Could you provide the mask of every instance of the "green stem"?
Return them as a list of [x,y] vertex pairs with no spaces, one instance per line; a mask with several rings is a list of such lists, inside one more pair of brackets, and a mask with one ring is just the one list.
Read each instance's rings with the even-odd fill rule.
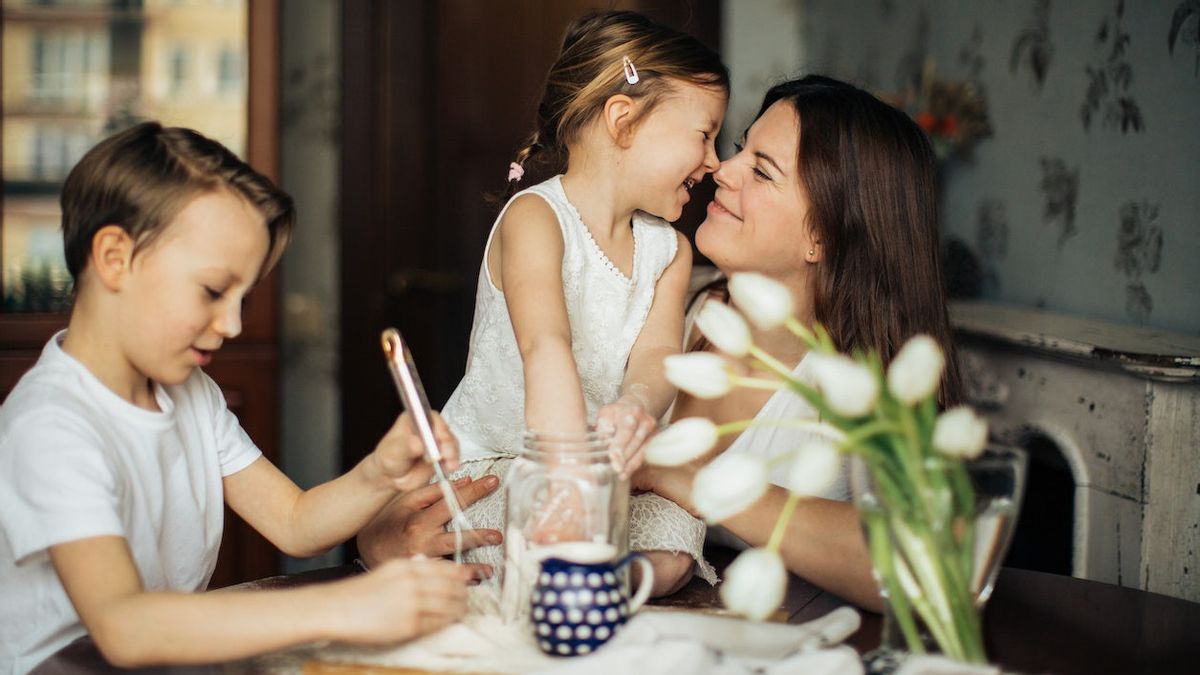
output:
[[795,335],[803,341],[809,349],[817,350],[821,350],[822,346],[818,341],[816,335],[808,328],[793,317],[789,317],[785,322],[785,326]]
[[792,369],[788,367],[777,359],[762,349],[752,344],[749,348],[749,353],[769,369],[786,379],[791,379],[792,375]]
[[788,523],[790,520],[800,499],[800,495],[790,491],[788,498],[777,520],[771,535],[766,546],[766,549],[778,552]]
[[867,525],[870,555],[887,595],[892,618],[896,621],[912,654],[923,654],[925,650],[915,621],[913,617],[907,591],[900,587],[893,557],[892,546],[883,514],[877,511],[870,511],[862,513]]

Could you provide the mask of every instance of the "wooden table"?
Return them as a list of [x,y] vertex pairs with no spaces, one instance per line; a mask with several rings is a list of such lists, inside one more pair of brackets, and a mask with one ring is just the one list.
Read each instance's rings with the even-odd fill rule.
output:
[[[988,657],[1010,671],[1025,673],[1091,674],[1096,673],[1151,673],[1159,675],[1200,673],[1200,604],[1151,593],[1057,575],[1006,568],[1001,570],[995,592],[983,616]],[[108,666],[88,638],[72,643],[40,665],[34,673],[70,675],[100,672],[195,674],[219,672],[220,668],[164,668],[123,671]],[[797,577],[792,577],[779,618],[795,625],[817,618],[848,603]],[[283,588],[332,580],[357,573],[356,567],[348,565],[292,575],[268,578],[239,586],[258,589]],[[714,610],[721,606],[717,590],[697,578],[678,593],[651,603],[656,605]],[[862,653],[878,646],[882,618],[864,611],[862,627],[846,642]],[[727,549],[709,550],[710,559],[718,569],[723,569],[735,555]],[[367,669],[333,669],[344,672],[367,673]]]

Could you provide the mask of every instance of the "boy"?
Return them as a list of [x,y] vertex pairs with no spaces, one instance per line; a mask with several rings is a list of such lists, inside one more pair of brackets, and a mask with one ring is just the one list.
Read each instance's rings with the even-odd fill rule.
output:
[[[394,642],[442,627],[464,613],[467,572],[444,561],[403,561],[330,585],[275,592],[203,594],[215,564],[223,523],[222,500],[284,552],[300,556],[319,554],[355,534],[394,496],[426,484],[432,472],[405,415],[401,417],[369,456],[343,477],[303,492],[260,454],[228,409],[218,387],[201,371],[224,341],[240,334],[242,299],[283,253],[295,217],[290,198],[219,144],[192,131],[148,122],[119,133],[89,151],[67,177],[62,197],[65,256],[75,283],[75,300],[67,330],[54,336],[0,410],[0,672],[24,673],[69,642],[88,632],[106,658],[117,666],[224,661],[314,640]],[[457,464],[457,446],[439,419],[438,430],[450,463]]]

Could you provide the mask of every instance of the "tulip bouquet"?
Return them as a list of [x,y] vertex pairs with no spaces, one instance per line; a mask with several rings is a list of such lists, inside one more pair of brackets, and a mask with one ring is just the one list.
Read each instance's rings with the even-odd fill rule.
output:
[[[757,425],[781,425],[808,430],[811,441],[775,461],[789,462],[785,487],[791,492],[765,547],[744,551],[728,568],[720,596],[727,607],[759,621],[780,606],[788,577],[779,553],[786,525],[800,499],[821,493],[842,469],[840,452],[849,454],[864,466],[874,485],[870,501],[858,500],[873,566],[890,613],[912,653],[924,653],[924,631],[948,657],[981,663],[985,658],[974,589],[976,499],[964,462],[984,450],[987,425],[965,406],[939,413],[936,397],[946,360],[935,339],[917,335],[902,347],[885,371],[878,353],[842,355],[820,324],[810,329],[794,318],[791,294],[784,286],[758,274],[734,274],[729,281],[730,294],[739,311],[711,299],[699,310],[695,325],[715,347],[728,356],[748,361],[756,375],[737,374],[731,361],[714,353],[699,352],[666,358],[666,375],[677,387],[699,398],[718,398],[737,386],[785,389],[807,400],[819,419],[756,419],[717,425],[705,418],[686,418],[673,423],[649,442],[645,455],[649,463],[675,467],[703,458],[715,445],[719,436]],[[711,522],[719,522],[751,506],[767,489],[769,462],[747,453],[724,453],[696,473],[692,497],[694,506]],[[755,345],[744,317],[762,330],[784,325],[809,348],[814,382],[802,381],[786,366]]]

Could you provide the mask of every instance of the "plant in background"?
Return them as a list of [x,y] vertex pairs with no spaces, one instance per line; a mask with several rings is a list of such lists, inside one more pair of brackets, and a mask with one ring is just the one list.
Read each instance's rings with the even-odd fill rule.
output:
[[[717,425],[702,417],[679,420],[653,439],[645,450],[648,463],[675,466],[700,459],[714,447],[719,436],[757,425],[782,425],[809,430],[812,441],[777,460],[790,462],[786,487],[790,494],[765,547],[744,551],[728,569],[720,594],[727,607],[761,621],[781,604],[786,585],[786,572],[779,552],[786,526],[800,499],[821,493],[839,473],[841,452],[861,460],[873,480],[882,510],[860,508],[877,579],[910,651],[924,653],[922,630],[926,630],[946,656],[964,661],[983,662],[985,657],[976,600],[975,495],[963,461],[979,455],[986,443],[987,427],[968,407],[958,407],[939,413],[936,398],[946,361],[938,343],[928,336],[913,337],[899,352],[885,371],[878,353],[839,354],[827,332],[819,324],[811,330],[794,318],[790,296],[782,285],[757,274],[733,274],[729,292],[742,314],[721,302],[709,301],[701,308],[695,323],[709,341],[731,357],[746,359],[762,376],[735,375],[726,359],[706,352],[667,357],[666,376],[681,389],[701,398],[721,397],[734,386],[785,389],[807,400],[820,419],[754,419]],[[724,520],[755,503],[768,487],[768,461],[743,453],[724,453],[698,470],[691,497],[697,509],[712,523]],[[743,314],[762,330],[784,325],[812,351],[814,384],[797,379],[789,368],[753,344]]]
[[909,89],[897,96],[882,97],[910,115],[929,137],[939,164],[956,157],[970,158],[977,143],[993,135],[985,96],[969,81],[952,81],[938,77],[932,60],[926,60],[918,87]]

